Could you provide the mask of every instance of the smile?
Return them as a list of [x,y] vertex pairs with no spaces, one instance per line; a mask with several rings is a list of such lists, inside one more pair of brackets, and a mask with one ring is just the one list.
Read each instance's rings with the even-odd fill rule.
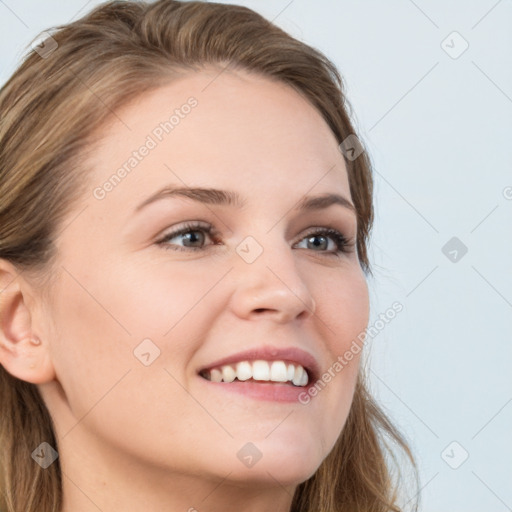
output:
[[307,386],[309,379],[307,370],[301,364],[277,360],[272,361],[260,360],[249,361],[247,360],[232,364],[227,364],[201,371],[199,375],[209,381],[230,383],[236,380],[241,381],[248,381],[284,383],[289,383],[294,386],[301,387]]

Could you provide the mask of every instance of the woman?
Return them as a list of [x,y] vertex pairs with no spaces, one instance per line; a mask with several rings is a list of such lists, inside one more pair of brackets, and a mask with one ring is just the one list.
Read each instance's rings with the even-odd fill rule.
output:
[[373,218],[371,164],[357,144],[337,70],[322,54],[296,40],[247,8],[210,3],[163,0],[154,3],[110,1],[78,21],[61,27],[30,54],[0,92],[0,166],[0,314],[2,511],[8,512],[116,510],[379,511],[400,510],[386,439],[399,446],[414,463],[407,444],[368,394],[359,357],[369,316],[367,242]]

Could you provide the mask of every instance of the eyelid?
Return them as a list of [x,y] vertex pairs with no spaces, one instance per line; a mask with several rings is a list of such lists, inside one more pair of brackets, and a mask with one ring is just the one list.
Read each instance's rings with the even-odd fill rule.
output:
[[[218,243],[209,244],[203,247],[184,247],[175,245],[174,247],[166,242],[171,239],[191,231],[203,231],[207,233],[211,239],[219,238],[221,234],[213,225],[208,222],[202,221],[188,221],[181,225],[160,236],[155,243],[162,246],[167,250],[173,250],[185,252],[191,252],[204,251]],[[313,251],[321,254],[333,256],[340,256],[347,253],[353,252],[356,244],[355,238],[345,234],[345,230],[340,230],[330,225],[322,226],[311,226],[304,232],[300,236],[294,244],[294,246],[310,236],[326,236],[334,241],[337,249],[328,251]]]
[[164,239],[166,239],[172,235],[172,237],[177,236],[183,232],[198,230],[203,230],[209,234],[214,235],[220,235],[220,234],[213,225],[205,221],[188,221],[180,225],[179,223],[177,226],[165,231],[160,235],[156,238],[156,243]]
[[322,253],[337,256],[348,253],[353,252],[356,245],[356,241],[354,237],[349,236],[344,233],[344,230],[340,230],[329,226],[318,226],[309,228],[307,232],[301,235],[297,242],[294,245],[301,242],[305,239],[311,236],[326,236],[329,238],[333,239],[337,247],[337,249],[333,251],[320,251],[320,255]]

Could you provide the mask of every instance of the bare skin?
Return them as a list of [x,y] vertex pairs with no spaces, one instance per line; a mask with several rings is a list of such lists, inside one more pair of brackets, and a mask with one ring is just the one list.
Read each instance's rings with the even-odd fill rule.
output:
[[[295,206],[302,198],[336,192],[351,202],[346,167],[332,132],[317,110],[291,88],[245,72],[219,74],[215,69],[194,73],[146,95],[116,113],[122,119],[104,127],[104,135],[90,162],[90,189],[69,215],[70,224],[57,239],[58,259],[47,301],[26,275],[19,275],[10,263],[0,260],[1,311],[0,364],[16,377],[37,385],[55,422],[64,491],[63,512],[162,511],[290,511],[294,489],[313,474],[335,444],[349,413],[359,366],[359,354],[306,404],[263,400],[218,388],[198,375],[198,370],[223,357],[262,346],[300,348],[315,358],[323,374],[367,326],[369,311],[368,288],[353,245],[336,255],[336,239],[320,234],[310,243],[314,228],[334,228],[354,242],[357,228],[355,213],[337,203],[317,211],[294,211]],[[155,129],[192,96],[198,103],[112,190],[103,186]],[[138,205],[165,186],[204,187],[236,191],[244,202],[244,206],[205,204],[186,197],[170,197],[152,202],[135,212]],[[214,227],[214,234],[197,231],[193,250],[183,234],[159,244],[164,235],[195,221]],[[263,252],[250,264],[235,250],[246,237],[254,239]],[[261,459],[250,468],[236,454],[250,442],[261,452]],[[159,354],[147,367],[133,352],[146,338],[145,360]],[[101,200],[95,191],[100,187],[105,193]]]

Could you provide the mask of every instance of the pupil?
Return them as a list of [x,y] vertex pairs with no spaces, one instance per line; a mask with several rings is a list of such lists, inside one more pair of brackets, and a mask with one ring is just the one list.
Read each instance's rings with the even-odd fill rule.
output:
[[318,243],[312,242],[314,246],[315,245],[317,247],[320,245],[325,245],[325,240],[327,239],[323,236],[317,236],[319,235],[315,236],[314,236],[309,239],[310,243],[313,240],[317,239],[317,240],[321,238],[322,240],[323,238],[323,242]]
[[201,233],[198,231],[192,231],[186,234],[186,240],[193,243],[198,241],[200,238],[197,237],[197,233]]

